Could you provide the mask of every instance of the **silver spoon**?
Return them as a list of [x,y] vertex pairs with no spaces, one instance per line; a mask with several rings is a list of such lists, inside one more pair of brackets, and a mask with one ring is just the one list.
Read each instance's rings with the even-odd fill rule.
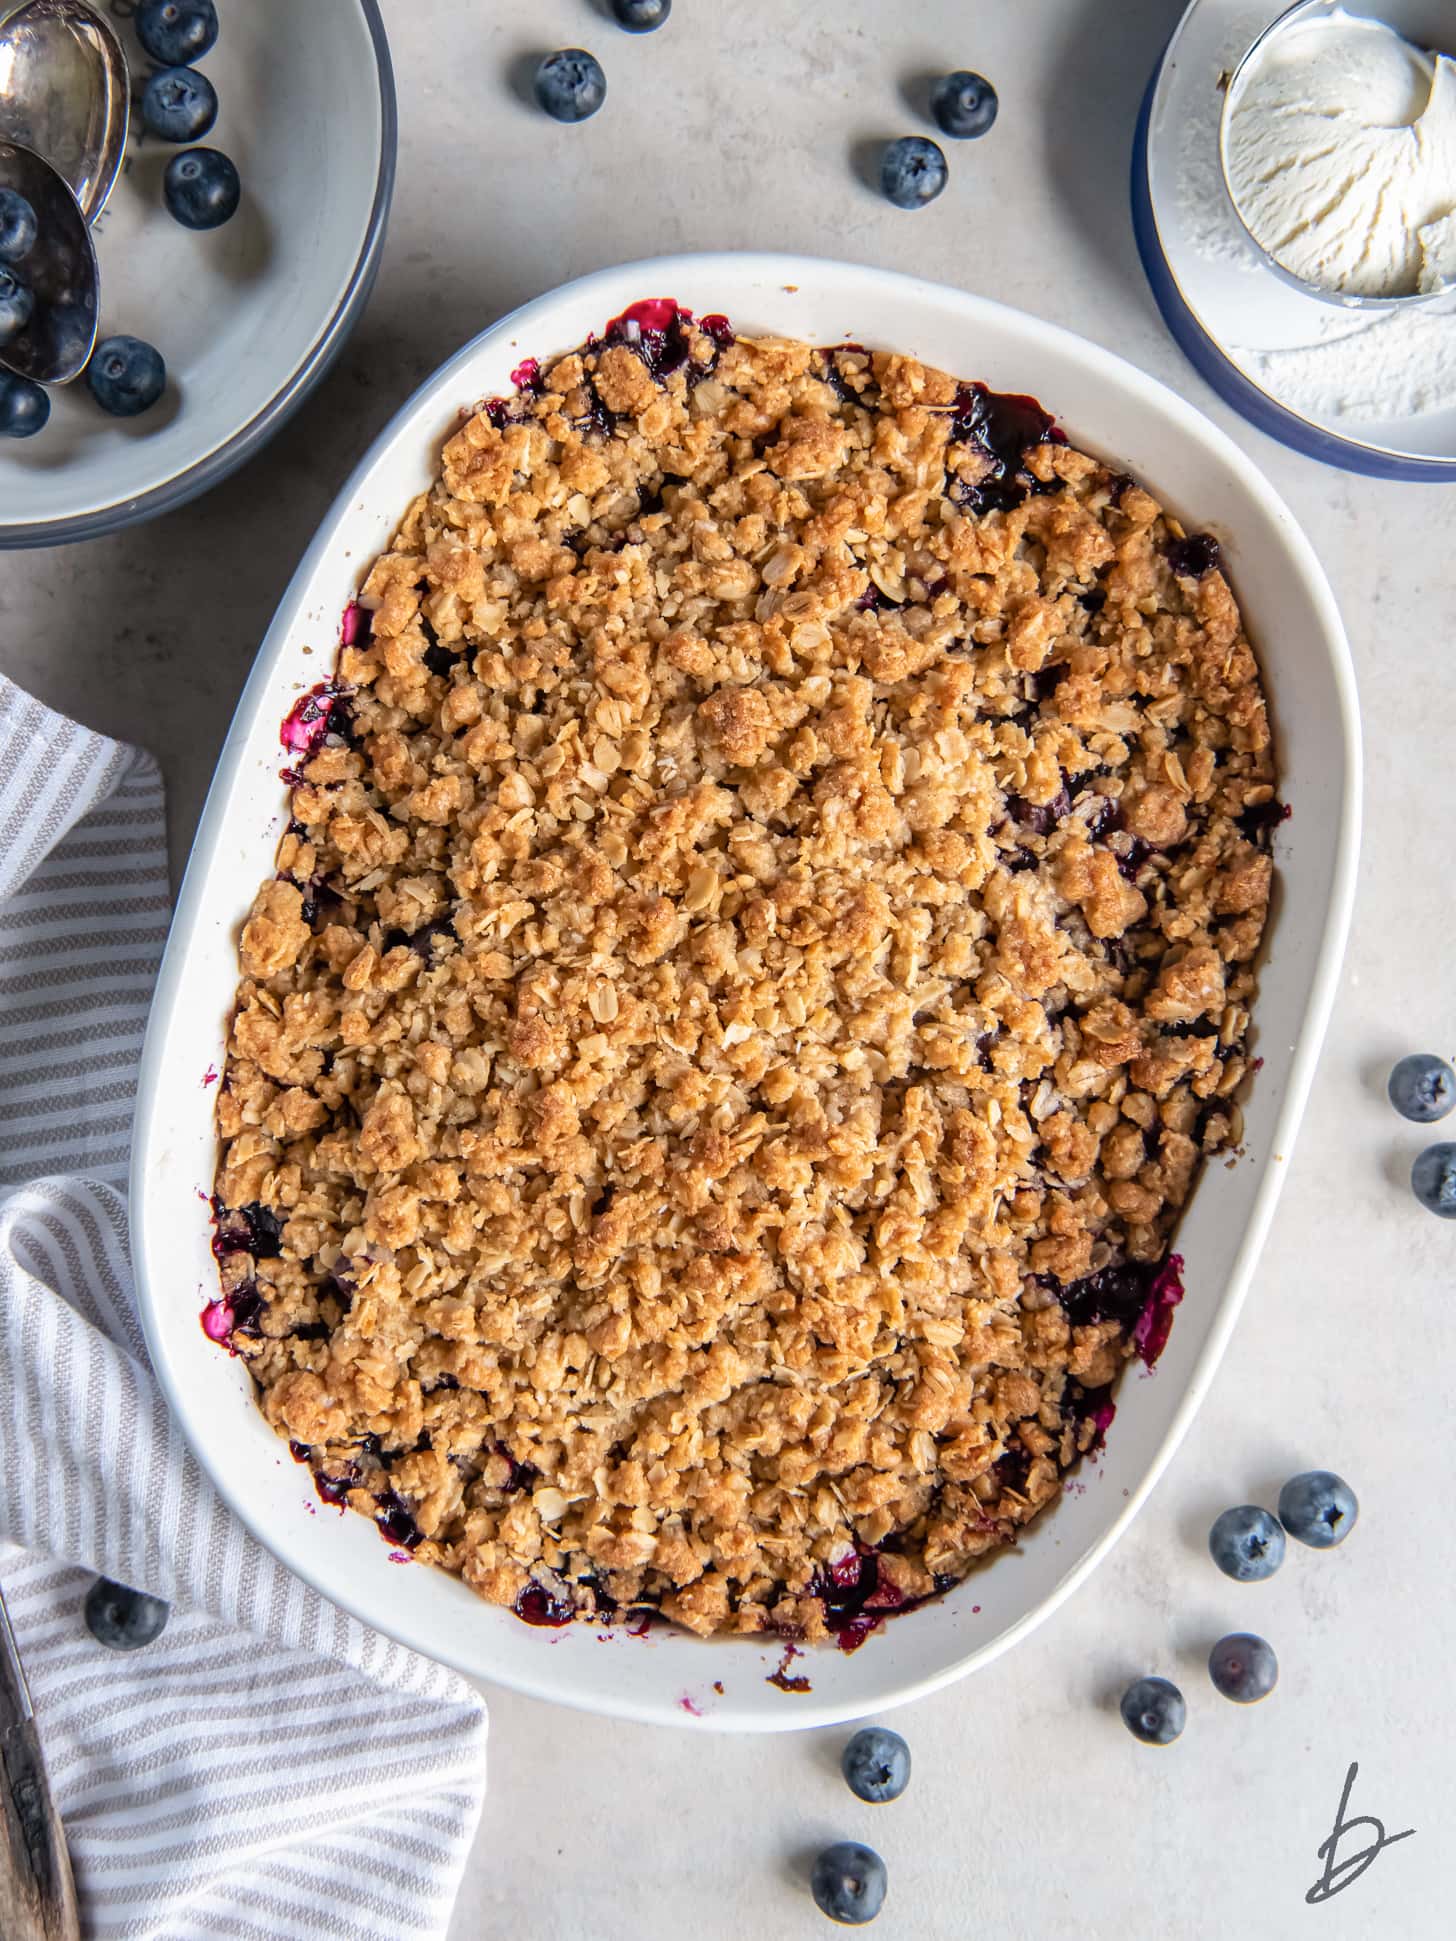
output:
[[0,0],[0,138],[24,146],[45,157],[70,185],[87,223],[94,222],[109,196],[123,160],[130,114],[130,80],[126,55],[112,26],[84,0]]
[[0,1931],[8,1941],[78,1941],[79,1931],[74,1887],[63,1827],[52,1799],[26,1682],[3,1600],[0,1594]]
[[34,312],[24,329],[0,346],[0,366],[37,383],[65,383],[77,376],[89,359],[96,339],[98,315],[98,267],[91,236],[77,200],[61,175],[35,152],[15,142],[0,139],[0,185],[12,187],[25,196],[37,214],[38,238],[19,269],[35,294]]

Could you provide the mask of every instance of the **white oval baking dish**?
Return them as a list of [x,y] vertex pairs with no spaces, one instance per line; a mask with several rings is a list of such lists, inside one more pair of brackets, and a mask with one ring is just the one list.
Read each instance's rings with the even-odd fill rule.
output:
[[[469,1674],[545,1698],[640,1720],[740,1730],[781,1730],[845,1720],[919,1696],[981,1665],[1025,1635],[1086,1577],[1141,1506],[1200,1403],[1235,1321],[1281,1185],[1330,1008],[1351,907],[1358,837],[1360,748],[1353,674],[1340,616],[1318,562],[1291,515],[1241,450],[1172,392],[1100,348],[994,302],[883,271],[798,257],[725,254],[659,259],[594,274],[525,306],[462,349],[398,412],[337,498],[285,595],[237,710],[192,852],[157,990],[142,1068],[132,1183],[133,1247],[142,1317],[155,1369],[201,1462],[235,1512],[289,1567],[364,1620]],[[667,295],[700,312],[725,312],[740,330],[893,347],[999,389],[1036,393],[1077,442],[1131,470],[1191,526],[1217,534],[1267,677],[1292,816],[1277,833],[1279,887],[1256,1021],[1258,1073],[1239,1163],[1209,1169],[1178,1236],[1188,1292],[1154,1376],[1126,1380],[1105,1450],[1017,1548],[939,1600],[890,1623],[852,1655],[825,1647],[794,1663],[812,1690],[786,1693],[768,1682],[783,1654],[775,1641],[698,1641],[657,1627],[645,1638],[583,1626],[534,1630],[440,1572],[398,1566],[371,1521],[327,1510],[256,1409],[246,1369],[204,1336],[198,1315],[217,1287],[207,1203],[216,1157],[212,1090],[236,976],[235,937],[256,885],[271,872],[286,809],[278,726],[299,695],[330,672],[343,609],[414,494],[429,484],[441,440],[472,400],[509,389],[512,366],[577,344],[632,300]]]

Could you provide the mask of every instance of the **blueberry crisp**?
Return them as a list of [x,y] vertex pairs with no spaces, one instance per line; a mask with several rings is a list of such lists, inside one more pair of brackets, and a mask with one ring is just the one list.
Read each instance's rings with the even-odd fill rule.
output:
[[1204,1158],[1239,1143],[1248,1023],[1281,809],[1260,676],[1213,539],[1187,533],[1132,479],[1073,447],[1033,399],[998,395],[896,354],[736,337],[725,320],[650,301],[465,416],[352,608],[332,679],[290,716],[291,824],[240,937],[241,977],[219,1105],[219,1296],[207,1327],[248,1361],[265,1414],[329,1499],[373,1516],[390,1542],[537,1624],[651,1608],[692,1629],[854,1642],[1015,1539],[1105,1431],[1125,1361],[1157,1357],[1178,1295],[1173,1230]]

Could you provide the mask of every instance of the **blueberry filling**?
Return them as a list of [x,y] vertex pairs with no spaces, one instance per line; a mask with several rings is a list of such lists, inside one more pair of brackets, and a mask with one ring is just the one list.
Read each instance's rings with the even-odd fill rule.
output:
[[1019,1443],[1007,1449],[993,1466],[992,1471],[1002,1491],[1008,1491],[1017,1495],[1024,1495],[1032,1458]]
[[216,1225],[212,1246],[213,1254],[220,1259],[236,1253],[248,1253],[258,1259],[275,1258],[281,1254],[281,1238],[284,1222],[283,1216],[257,1202],[235,1209],[226,1209],[215,1196],[213,1202]]
[[322,877],[312,877],[303,886],[303,898],[300,913],[303,921],[312,928],[316,923],[321,913],[332,912],[341,907],[344,898]]
[[1133,1322],[1148,1300],[1157,1268],[1154,1264],[1126,1261],[1111,1264],[1061,1289],[1060,1300],[1070,1322],[1075,1326],[1113,1319],[1124,1325]]
[[1120,810],[1117,803],[1106,797],[1096,797],[1098,805],[1087,823],[1087,832],[1090,839],[1096,839],[1111,829],[1118,828],[1120,821]]
[[1292,812],[1289,805],[1272,800],[1243,810],[1235,819],[1238,826],[1245,839],[1256,847],[1267,850],[1272,846],[1273,831],[1280,824],[1289,818]]
[[691,313],[666,298],[640,300],[608,323],[602,341],[607,346],[624,345],[640,356],[654,380],[660,382],[689,362]]
[[1078,1383],[1070,1382],[1062,1405],[1064,1414],[1075,1424],[1091,1421],[1094,1432],[1083,1453],[1089,1455],[1097,1453],[1104,1445],[1107,1432],[1115,1418],[1116,1406],[1112,1398],[1112,1385],[1087,1390]]
[[867,612],[874,612],[901,609],[905,603],[891,598],[880,590],[877,586],[871,585],[855,602],[856,610]]
[[841,402],[856,402],[856,396],[840,369],[838,360],[841,353],[862,352],[862,346],[847,343],[830,349],[819,350],[816,355],[821,365],[819,376]]
[[378,1497],[378,1513],[375,1519],[382,1533],[390,1543],[407,1550],[414,1550],[423,1539],[423,1532],[419,1529],[409,1506],[397,1492],[389,1489]]
[[504,1443],[496,1443],[493,1451],[509,1465],[507,1477],[501,1487],[505,1493],[517,1493],[530,1488],[540,1475],[538,1469],[528,1462],[517,1461]]
[[[907,1597],[881,1570],[876,1552],[851,1552],[813,1577],[808,1592],[822,1604],[826,1624],[841,1651],[854,1652],[891,1615],[918,1608],[929,1599]],[[950,1586],[937,1579],[931,1596]]]
[[1170,543],[1167,555],[1171,567],[1176,576],[1201,579],[1221,565],[1221,553],[1218,541],[1208,534],[1195,534]]
[[463,650],[448,648],[440,643],[434,627],[426,617],[420,615],[420,626],[427,642],[422,658],[424,666],[433,674],[447,678],[455,665],[464,657]]
[[341,691],[328,683],[320,683],[297,701],[281,725],[280,736],[281,745],[291,753],[310,759],[328,737],[332,736],[345,743],[351,743],[353,738],[353,722],[348,700]]
[[372,617],[369,611],[356,602],[351,602],[344,611],[341,626],[341,644],[347,648],[369,643],[372,636]]
[[532,1581],[520,1592],[513,1607],[516,1615],[525,1622],[534,1626],[558,1628],[571,1622],[575,1614],[575,1607],[571,1602],[557,1597],[541,1584]]
[[227,1298],[226,1305],[231,1315],[230,1336],[239,1334],[256,1338],[261,1332],[261,1320],[266,1304],[255,1283],[249,1282],[232,1292]]
[[1019,795],[1007,795],[1007,806],[1015,823],[1041,838],[1049,835],[1063,817],[1070,813],[1072,804],[1070,795],[1064,785],[1050,803],[1043,805],[1032,804]]
[[1107,596],[1105,589],[1098,587],[1078,596],[1079,604],[1091,615],[1099,614],[1105,608]]
[[574,421],[578,430],[607,438],[614,431],[617,421],[616,415],[608,408],[593,386],[589,386],[589,403],[586,412]]
[[459,942],[451,916],[433,920],[411,933],[399,928],[390,929],[381,939],[381,951],[386,954],[394,948],[403,947],[409,948],[423,958],[426,964],[433,967],[447,948]]
[[1140,837],[1127,836],[1121,844],[1112,846],[1121,873],[1129,881],[1133,881],[1152,850],[1152,846]]
[[1060,480],[1048,485],[1023,470],[1022,461],[1027,449],[1045,443],[1066,443],[1065,435],[1035,398],[1016,394],[998,394],[979,383],[959,386],[950,425],[950,440],[977,446],[994,464],[985,477],[973,482],[955,480],[950,495],[959,504],[976,515],[992,510],[1011,511],[1035,492],[1061,489]]
[[1070,1322],[1075,1326],[1111,1319],[1130,1329],[1139,1356],[1149,1368],[1154,1365],[1166,1345],[1172,1327],[1172,1311],[1183,1299],[1181,1255],[1173,1254],[1158,1262],[1116,1262],[1059,1290],[1059,1298]]

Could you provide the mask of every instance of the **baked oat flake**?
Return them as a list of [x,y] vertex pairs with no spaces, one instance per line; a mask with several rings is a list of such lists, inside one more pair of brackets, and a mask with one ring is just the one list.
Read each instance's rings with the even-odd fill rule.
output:
[[1047,1505],[1112,1417],[1111,1389],[1130,1354],[1156,1355],[1178,1294],[1168,1249],[1203,1158],[1237,1143],[1254,968],[1268,909],[1276,775],[1258,669],[1212,541],[1187,535],[1140,486],[1066,443],[1031,400],[997,398],[902,355],[743,339],[663,303],[637,306],[583,350],[518,374],[525,388],[468,416],[365,583],[334,680],[290,716],[293,822],[248,918],[219,1116],[220,1330],[251,1368],[263,1410],[331,1497],[377,1518],[389,1539],[538,1623],[651,1606],[699,1633],[769,1631],[856,1644],[880,1617],[958,1579]]

